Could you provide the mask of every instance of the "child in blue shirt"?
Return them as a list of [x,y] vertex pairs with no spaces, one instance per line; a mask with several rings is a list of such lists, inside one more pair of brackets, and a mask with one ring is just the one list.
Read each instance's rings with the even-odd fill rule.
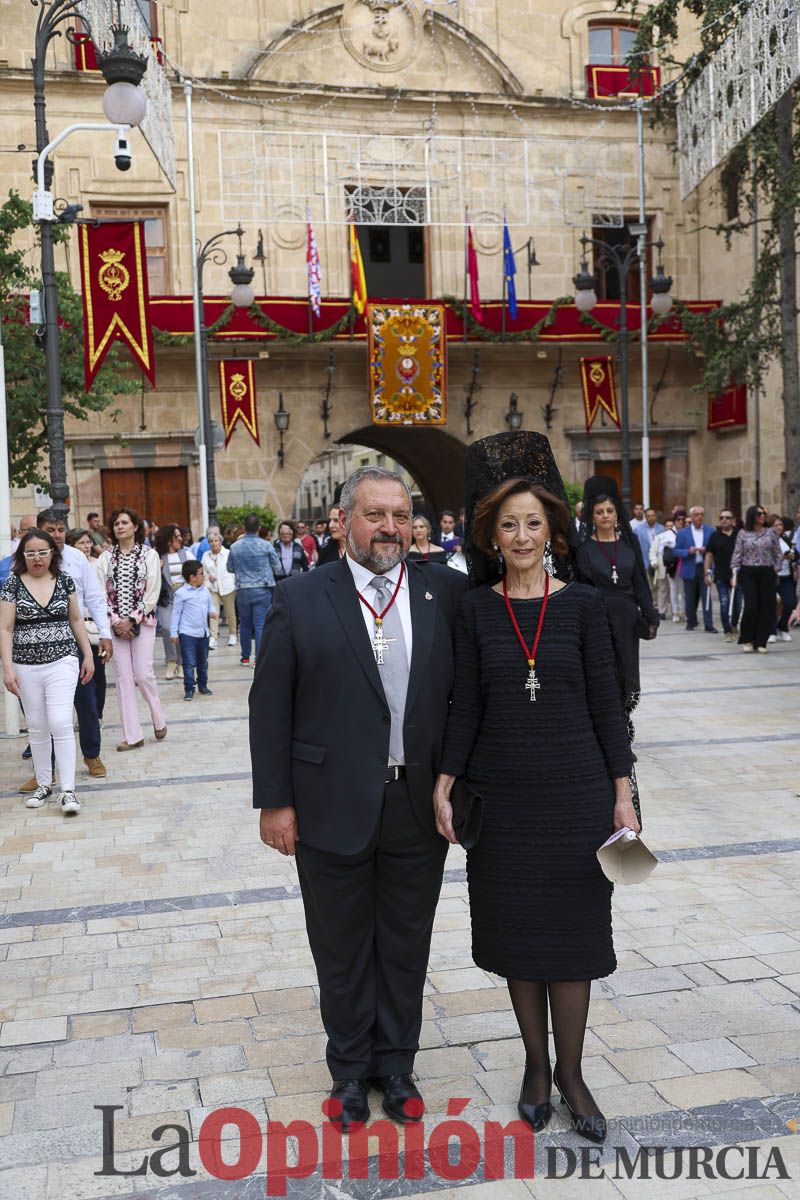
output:
[[208,686],[208,655],[209,651],[208,618],[217,615],[209,592],[204,585],[204,570],[200,562],[189,559],[182,564],[182,574],[186,583],[174,593],[170,633],[172,642],[179,642],[184,676],[184,701],[191,701],[194,695],[196,670],[198,691],[204,695],[212,695]]

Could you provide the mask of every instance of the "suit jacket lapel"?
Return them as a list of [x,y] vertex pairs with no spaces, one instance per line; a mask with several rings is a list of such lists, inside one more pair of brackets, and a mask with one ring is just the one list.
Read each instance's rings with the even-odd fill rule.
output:
[[328,585],[329,595],[358,661],[381,700],[385,702],[385,695],[361,610],[362,606],[358,596],[353,578],[345,557],[338,563],[338,570],[331,573]]
[[406,563],[410,596],[410,607],[413,636],[412,643],[412,650],[406,706],[406,716],[411,712],[422,681],[427,675],[433,648],[437,608],[436,596],[428,585],[421,568],[412,563]]

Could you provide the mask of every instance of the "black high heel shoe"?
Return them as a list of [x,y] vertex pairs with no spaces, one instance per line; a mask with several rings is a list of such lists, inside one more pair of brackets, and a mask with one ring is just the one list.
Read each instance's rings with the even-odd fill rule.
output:
[[572,1126],[575,1131],[589,1140],[599,1144],[604,1142],[607,1132],[607,1123],[605,1117],[601,1114],[595,1115],[581,1114],[574,1111],[569,1103],[565,1098],[562,1087],[554,1070],[553,1080],[558,1091],[561,1102],[565,1104],[569,1112]]
[[544,1102],[536,1104],[530,1104],[523,1101],[522,1096],[524,1091],[527,1068],[526,1064],[518,1105],[518,1111],[521,1118],[536,1132],[540,1132],[549,1122],[553,1113],[553,1108],[549,1099]]

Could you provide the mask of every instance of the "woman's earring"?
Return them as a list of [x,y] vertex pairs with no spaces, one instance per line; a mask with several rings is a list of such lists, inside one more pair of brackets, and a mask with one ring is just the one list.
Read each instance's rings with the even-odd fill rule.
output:
[[499,549],[499,544],[495,542],[491,544],[497,555],[498,564],[502,566],[503,562],[503,556]]
[[549,538],[545,544],[543,562],[544,568],[547,574],[552,576],[554,573],[554,560],[552,552],[552,546],[551,541]]

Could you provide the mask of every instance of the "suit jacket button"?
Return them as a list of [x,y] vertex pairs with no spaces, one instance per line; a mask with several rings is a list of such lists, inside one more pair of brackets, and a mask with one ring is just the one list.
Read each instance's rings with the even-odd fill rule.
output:
[[391,724],[391,719],[390,715],[384,715],[382,719],[384,724],[387,725]]

